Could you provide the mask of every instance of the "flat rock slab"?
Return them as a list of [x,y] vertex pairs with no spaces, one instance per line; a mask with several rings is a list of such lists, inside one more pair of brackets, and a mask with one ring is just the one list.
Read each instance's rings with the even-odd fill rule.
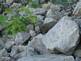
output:
[[60,61],[58,60],[63,61],[74,61],[74,58],[71,56],[58,55],[40,55],[38,56],[33,56],[20,58],[18,61]]

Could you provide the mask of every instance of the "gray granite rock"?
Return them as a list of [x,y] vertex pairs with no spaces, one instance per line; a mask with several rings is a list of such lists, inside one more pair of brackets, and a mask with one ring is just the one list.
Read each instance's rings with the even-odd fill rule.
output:
[[[30,50],[33,51],[32,49],[34,49],[35,52],[34,53],[36,52],[37,54],[48,54],[48,51],[42,42],[42,41],[41,41],[43,37],[43,35],[42,34],[40,34],[33,38],[30,42],[28,43],[29,51],[30,52]],[[30,48],[31,48],[31,49]]]
[[81,49],[77,49],[74,53],[74,56],[79,57],[81,57]]
[[9,55],[6,49],[5,48],[1,50],[0,51],[0,57],[8,57]]
[[44,8],[36,8],[33,12],[34,14],[39,15],[45,15],[46,11]]
[[[46,47],[48,49],[52,51],[59,51],[63,53],[67,54],[71,54],[72,51],[75,47],[79,41],[78,42],[79,34],[79,29],[76,23],[69,18],[70,17],[65,16],[60,20],[59,21],[53,28],[49,30],[47,34],[43,37],[42,41],[43,43]],[[68,52],[69,53],[67,53],[67,52]]]
[[7,41],[5,45],[5,48],[9,49],[10,48],[14,45],[14,41]]
[[0,57],[0,61],[10,61],[10,57]]
[[18,61],[60,61],[58,60],[63,61],[74,61],[74,58],[71,56],[58,55],[40,55],[38,56],[32,56],[20,58]]
[[77,16],[80,16],[81,14],[81,1],[79,1],[78,3],[77,1],[76,7],[74,9],[73,14]]
[[77,57],[76,57],[75,61],[81,61],[81,58]]
[[18,33],[15,38],[15,44],[18,45],[22,44],[27,41],[28,41],[29,37],[30,39],[30,34],[26,32],[20,32],[22,33]]

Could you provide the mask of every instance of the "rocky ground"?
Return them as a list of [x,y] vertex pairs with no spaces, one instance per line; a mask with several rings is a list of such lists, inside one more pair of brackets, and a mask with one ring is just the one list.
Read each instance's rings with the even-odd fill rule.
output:
[[[33,15],[37,16],[37,21],[35,25],[34,25],[30,23],[26,26],[27,31],[21,32],[17,32],[15,36],[6,34],[2,31],[5,29],[5,26],[0,25],[0,56],[0,61],[81,61],[81,1],[77,1],[79,2],[73,4],[69,6],[65,6],[60,4],[53,4],[53,3],[46,0],[37,0],[38,2],[36,3],[41,4],[41,7],[39,7],[33,8],[29,6],[29,8],[32,12],[32,16]],[[18,15],[16,11],[14,11],[15,9],[19,9],[19,7],[23,5],[23,6],[27,6],[27,1],[25,0],[19,0],[21,1],[15,0],[7,0],[5,3],[5,0],[0,0],[0,4],[1,2],[4,6],[5,7],[9,8],[13,7],[14,9],[13,8],[13,13],[9,13],[5,14],[4,11],[1,6],[0,10],[0,14],[8,17],[8,19],[9,19],[16,14]],[[27,14],[24,12],[19,11],[19,16],[27,16],[28,12]]]

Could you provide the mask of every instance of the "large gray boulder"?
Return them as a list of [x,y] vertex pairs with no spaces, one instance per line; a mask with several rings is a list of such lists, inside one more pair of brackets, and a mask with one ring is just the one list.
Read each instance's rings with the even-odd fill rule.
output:
[[[43,43],[46,47],[48,49],[51,51],[59,51],[63,53],[70,54],[71,54],[72,50],[74,49],[77,44],[79,36],[79,30],[77,24],[68,17],[66,16],[65,16],[60,20],[59,21],[50,31],[49,29],[48,33],[43,37],[42,41]],[[69,53],[66,53],[67,52]]]
[[63,61],[74,61],[74,58],[71,56],[58,55],[40,55],[38,56],[32,56],[20,58],[18,61],[60,61],[58,60]]

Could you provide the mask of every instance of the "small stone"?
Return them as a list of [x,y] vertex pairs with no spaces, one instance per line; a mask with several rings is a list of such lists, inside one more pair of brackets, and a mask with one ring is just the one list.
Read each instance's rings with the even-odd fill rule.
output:
[[15,38],[15,43],[16,45],[20,45],[26,42],[26,40],[27,42],[30,37],[30,34],[26,32],[21,32],[23,33],[18,33]]
[[46,10],[42,8],[38,8],[36,9],[32,12],[36,15],[45,15],[46,11]]
[[35,31],[31,30],[29,32],[32,38],[33,37],[36,35]]
[[7,41],[5,45],[5,48],[9,49],[10,48],[14,45],[14,41]]
[[27,31],[34,30],[34,26],[32,24],[28,24],[30,25],[27,25],[26,29],[27,27]]
[[40,27],[39,26],[35,26],[35,32],[38,33],[40,32]]
[[81,57],[81,49],[77,49],[74,53],[74,56],[79,57]]
[[6,50],[7,49],[3,49],[1,50],[0,51],[0,57],[8,57],[9,55]]

